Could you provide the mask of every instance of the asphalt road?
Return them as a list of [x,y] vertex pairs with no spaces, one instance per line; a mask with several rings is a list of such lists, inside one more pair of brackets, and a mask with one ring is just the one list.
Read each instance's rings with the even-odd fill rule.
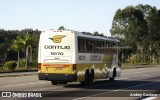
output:
[[[66,85],[62,85],[52,86],[50,82],[48,81],[42,81],[38,80],[37,75],[28,76],[14,77],[1,77],[0,80],[0,91],[3,92],[5,91],[13,93],[13,92],[22,94],[25,93],[33,93],[33,92],[37,93],[41,93],[41,94],[43,98],[17,98],[15,97],[14,99],[36,99],[41,100],[39,99],[44,99],[59,100],[107,100],[135,100],[145,98],[149,96],[157,96],[160,91],[160,66],[158,67],[139,68],[135,69],[126,69],[122,70],[122,74],[121,77],[116,78],[116,82],[110,82],[106,79],[107,80],[96,80],[92,85],[88,86],[82,86],[77,82],[69,83]],[[14,98],[3,98],[1,97],[2,93],[0,95],[0,99],[12,99]]]

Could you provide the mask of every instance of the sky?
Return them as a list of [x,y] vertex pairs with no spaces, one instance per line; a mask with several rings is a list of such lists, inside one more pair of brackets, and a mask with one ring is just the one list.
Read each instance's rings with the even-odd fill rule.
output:
[[131,6],[131,5],[135,6],[139,4],[148,4],[152,6],[154,6],[158,9],[160,9],[160,5],[159,0],[0,0],[0,27],[1,29],[10,30],[21,30],[27,28],[37,29],[42,30],[57,29],[61,26],[64,26],[65,28],[77,31],[84,32],[89,32],[93,33],[93,32],[97,31],[100,33],[102,33],[107,36],[111,36],[110,31],[112,25],[112,21],[116,11],[119,9],[123,9],[127,6]]

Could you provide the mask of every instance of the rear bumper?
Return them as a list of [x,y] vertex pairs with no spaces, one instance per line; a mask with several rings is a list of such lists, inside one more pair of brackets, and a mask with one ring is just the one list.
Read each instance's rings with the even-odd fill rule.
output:
[[75,74],[58,74],[44,73],[38,73],[38,76],[39,80],[43,80],[56,81],[64,81],[68,82],[77,81],[77,75]]

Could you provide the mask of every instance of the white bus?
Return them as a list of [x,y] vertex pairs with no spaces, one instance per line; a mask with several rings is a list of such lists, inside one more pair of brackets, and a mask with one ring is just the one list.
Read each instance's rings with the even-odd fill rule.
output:
[[115,77],[120,76],[121,70],[121,69],[118,63],[118,45],[119,41],[118,40],[105,37],[96,36],[90,35],[75,31],[67,30],[50,30],[46,31],[43,31],[40,36],[39,44],[38,57],[38,74],[39,80],[46,80],[50,81],[54,85],[60,83],[64,83],[77,81],[83,84],[89,84],[93,82],[94,80],[99,79],[107,79],[107,77],[110,81],[114,81]]

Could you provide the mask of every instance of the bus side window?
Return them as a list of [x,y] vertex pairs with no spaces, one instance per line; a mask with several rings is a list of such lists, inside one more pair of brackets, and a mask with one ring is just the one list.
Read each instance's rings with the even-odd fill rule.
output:
[[95,52],[95,44],[94,40],[88,39],[87,43],[88,41],[87,45],[88,43],[87,48],[88,48],[87,51],[90,52]]
[[87,47],[87,52],[90,52],[91,50],[91,42],[88,38],[86,41]]
[[81,40],[82,39],[78,38],[78,52],[82,51],[81,50],[81,46],[80,45]]
[[89,51],[92,51],[92,47],[91,40],[89,40]]
[[97,48],[98,50],[96,51],[100,52],[100,41],[97,41]]
[[112,42],[112,53],[114,53],[114,42]]
[[95,54],[97,51],[97,40],[92,41],[94,42],[94,48],[93,46],[94,50]]
[[117,50],[116,46],[116,43],[114,41],[114,52],[115,54]]
[[99,41],[97,39],[96,44],[97,44],[96,47],[96,51],[99,52],[99,43],[98,45]]
[[111,50],[111,42],[109,42],[108,45],[108,51],[110,54]]
[[86,41],[86,39],[83,39],[83,51],[86,52],[87,51],[87,47],[85,46],[87,46]]
[[111,41],[110,46],[110,53],[113,53],[113,43]]
[[103,51],[103,41],[100,41],[100,53],[104,52]]
[[85,50],[85,39],[79,38],[78,39],[78,52],[84,52]]
[[115,53],[115,43],[113,41],[112,46],[113,53]]
[[94,52],[94,40],[90,40],[91,42],[90,46],[91,52]]
[[105,40],[104,44],[104,48],[102,49],[104,49],[104,53],[108,52],[107,51],[107,42]]
[[118,51],[118,50],[117,46],[118,48],[118,43],[115,42],[115,47],[114,45],[115,51],[116,55]]
[[106,42],[106,51],[108,54],[109,50],[109,44],[110,43]]
[[104,54],[105,50],[105,42],[103,40],[102,45],[102,51]]

